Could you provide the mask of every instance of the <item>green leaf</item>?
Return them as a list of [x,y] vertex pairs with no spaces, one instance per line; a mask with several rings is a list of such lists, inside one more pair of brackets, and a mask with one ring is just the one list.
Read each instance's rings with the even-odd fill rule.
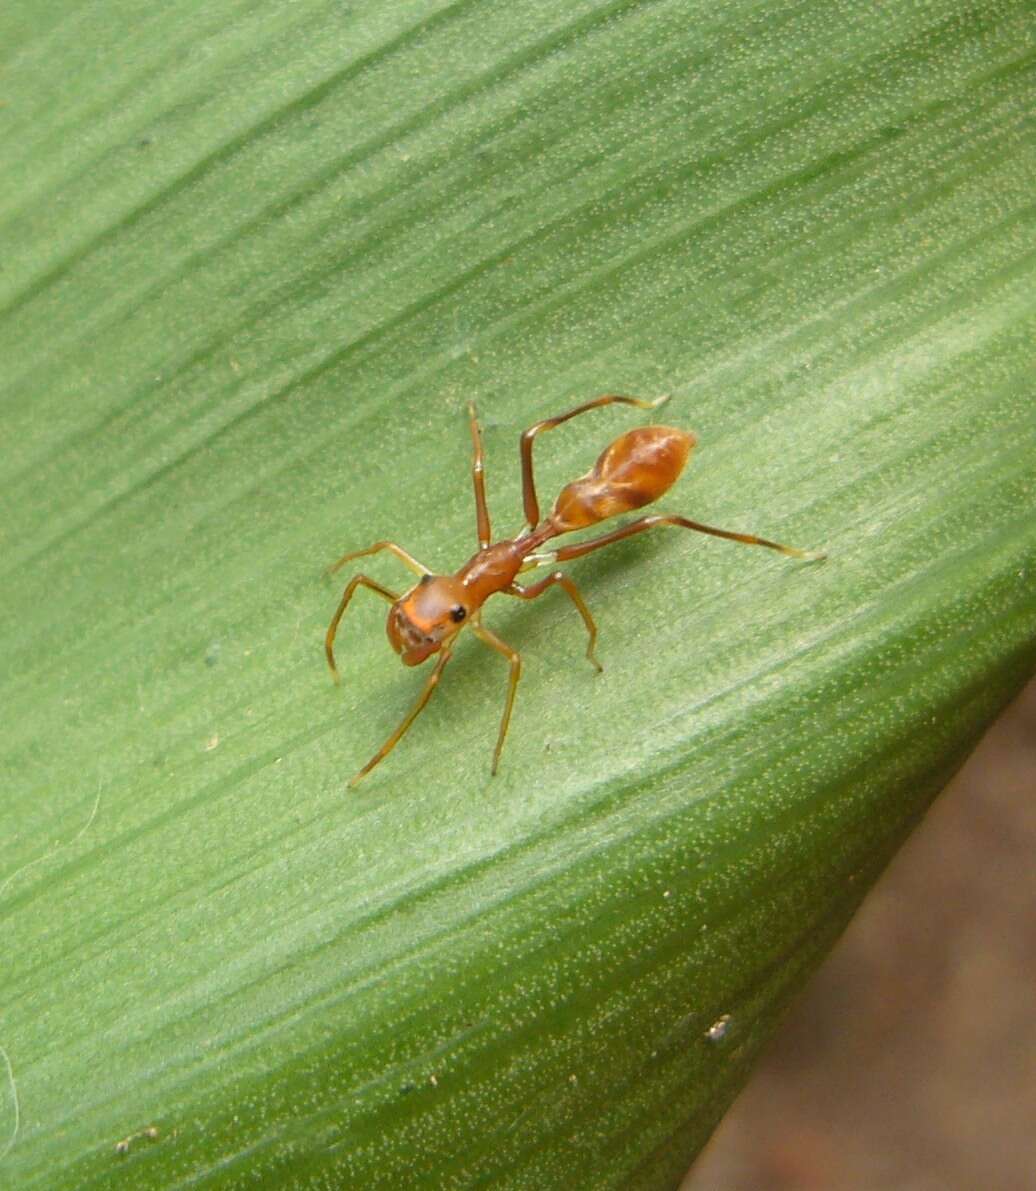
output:
[[[873,879],[994,715],[1036,666],[1036,529],[1034,20],[1028,3],[666,3],[457,0],[378,4],[11,0],[0,13],[0,244],[0,570],[3,574],[0,769],[0,1183],[20,1188],[236,1186],[672,1187],[733,1096],[788,1000],[836,937]],[[570,565],[600,624],[601,678],[585,662],[582,624],[559,592],[532,604],[492,601],[486,622],[524,653],[525,670],[500,776],[488,777],[507,665],[471,637],[413,731],[357,792],[344,785],[406,712],[422,677],[398,666],[383,636],[384,604],[359,597],[339,636],[344,687],[329,683],[320,641],[341,589],[321,583],[320,568],[346,550],[393,537],[435,569],[455,569],[475,547],[465,406],[474,397],[484,420],[490,501],[498,534],[521,525],[516,437],[525,426],[603,391],[674,395],[664,418],[699,432],[702,447],[666,508],[830,554],[814,566],[668,529]],[[611,436],[645,418],[615,409],[589,414],[539,440],[543,497],[586,468]],[[385,584],[410,581],[385,555],[365,568]]]

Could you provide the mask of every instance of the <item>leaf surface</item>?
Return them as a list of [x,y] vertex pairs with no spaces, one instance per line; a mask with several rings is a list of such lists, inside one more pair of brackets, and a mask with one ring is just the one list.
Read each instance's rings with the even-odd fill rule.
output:
[[[1036,526],[1034,21],[1028,3],[578,3],[167,3],[12,3],[1,12],[0,349],[0,643],[0,931],[0,1184],[28,1188],[235,1186],[672,1187],[709,1134],[789,999],[835,939],[872,880],[1036,660]],[[500,775],[488,777],[507,666],[472,637],[409,736],[356,793],[344,785],[405,713],[423,676],[400,668],[383,637],[384,604],[362,591],[340,634],[341,690],[330,685],[320,643],[339,594],[319,572],[343,551],[393,537],[435,570],[455,569],[475,548],[465,404],[474,397],[483,418],[494,529],[509,535],[522,523],[516,436],[528,424],[605,391],[673,395],[663,419],[698,431],[702,446],[665,508],[830,554],[814,566],[671,529],[633,539],[569,567],[599,621],[602,677],[585,664],[583,627],[562,594],[489,604],[486,622],[524,653],[524,675]],[[591,413],[538,441],[537,472],[544,501],[641,415]],[[411,578],[385,555],[364,568],[398,590]]]

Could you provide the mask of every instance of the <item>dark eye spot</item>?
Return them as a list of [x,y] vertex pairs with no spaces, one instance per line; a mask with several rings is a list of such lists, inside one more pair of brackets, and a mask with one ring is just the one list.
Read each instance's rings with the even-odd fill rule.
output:
[[424,573],[421,577],[419,581],[419,586],[425,586],[432,581],[433,576],[428,573]]
[[460,605],[456,605],[450,611],[450,616],[453,622],[458,623],[464,620],[466,616],[466,609]]

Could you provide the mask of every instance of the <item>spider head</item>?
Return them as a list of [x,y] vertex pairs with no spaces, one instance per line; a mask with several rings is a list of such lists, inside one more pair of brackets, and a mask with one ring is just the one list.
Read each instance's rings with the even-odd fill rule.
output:
[[456,577],[425,574],[414,587],[393,604],[389,612],[386,629],[390,644],[408,667],[420,664],[447,644],[458,634],[471,612],[469,593]]

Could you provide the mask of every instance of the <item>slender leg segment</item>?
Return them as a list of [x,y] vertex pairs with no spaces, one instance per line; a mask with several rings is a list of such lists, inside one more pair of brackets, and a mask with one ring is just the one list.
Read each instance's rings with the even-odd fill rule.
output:
[[643,409],[655,409],[669,399],[668,395],[652,400],[620,395],[603,395],[580,405],[561,415],[541,421],[528,429],[521,435],[520,446],[523,492],[523,505],[526,522],[531,529],[540,523],[540,511],[534,481],[532,457],[533,439],[542,431],[551,429],[584,412],[600,407],[616,403],[631,405]]
[[647,516],[599,537],[539,555],[530,555],[527,561],[534,564],[567,561],[587,554],[597,549],[659,525],[674,525],[741,543],[766,547],[792,557],[814,561],[826,558],[825,553],[807,551],[768,540],[757,536],[728,531],[696,522],[680,516],[655,514]]
[[508,729],[518,682],[521,675],[521,655],[514,650],[478,621],[473,619],[472,627],[477,636],[486,644],[504,656],[510,662],[510,676],[504,711],[500,725],[492,763],[492,774],[496,774]]
[[473,448],[472,474],[476,507],[477,535],[480,548],[486,548],[491,542],[490,520],[485,492],[484,467],[484,456],[480,429],[473,402],[468,405]]
[[420,576],[431,572],[396,543],[387,540],[377,542],[366,548],[347,553],[325,569],[325,575],[333,575],[346,563],[355,559],[375,554],[385,549],[392,553],[412,571]]
[[349,788],[355,788],[371,770],[393,749],[409,728],[416,717],[426,705],[439,681],[441,674],[452,655],[448,648],[443,648],[434,669],[428,677],[416,701],[397,728],[365,766],[349,781]]
[[582,618],[589,636],[586,656],[599,672],[604,670],[595,653],[597,629],[594,619],[575,583],[562,572],[558,571],[527,587],[514,583],[507,589],[507,593],[522,599],[530,600],[536,598],[553,585],[560,585],[569,596]]
[[339,605],[329,626],[325,638],[325,652],[332,675],[336,683],[341,682],[334,658],[333,648],[338,626],[357,587],[362,585],[374,591],[393,604],[399,597],[387,588],[363,574],[357,574],[347,585]]

